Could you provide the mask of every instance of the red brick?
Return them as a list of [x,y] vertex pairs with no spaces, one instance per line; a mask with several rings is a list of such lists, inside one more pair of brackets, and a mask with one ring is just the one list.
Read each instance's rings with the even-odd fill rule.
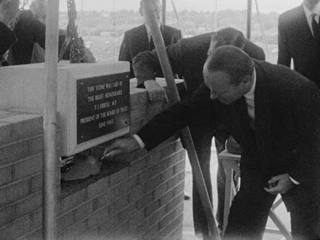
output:
[[129,200],[131,203],[135,202],[142,197],[145,191],[145,186],[143,185],[139,185],[133,189],[132,190],[131,192],[130,190],[129,196]]
[[166,181],[171,178],[174,174],[174,167],[171,167],[167,169],[161,173],[161,179],[162,181]]
[[146,166],[146,158],[142,158],[144,159],[140,159],[134,162],[129,168],[129,175],[132,176],[133,176],[144,170],[144,169]]
[[[4,203],[8,204],[19,200],[28,196],[30,192],[29,189],[29,181],[24,180],[10,185],[5,188],[6,196],[6,202]],[[1,192],[0,195],[1,197]]]
[[96,198],[92,200],[93,204],[93,211],[95,211],[102,207],[108,206],[107,205],[111,202],[115,200],[114,194],[113,196],[112,191],[112,189],[108,189],[108,190],[104,192],[98,196]]
[[110,187],[112,187],[127,179],[129,175],[129,168],[125,168],[115,173],[110,176]]
[[36,210],[42,206],[42,192],[38,192],[38,193],[31,195],[15,204],[15,218],[21,217],[28,213],[30,213]]
[[145,219],[144,211],[137,211],[132,214],[132,215],[129,219],[128,228],[131,229],[138,225],[140,223]]
[[43,178],[42,171],[40,174],[36,175],[31,178],[31,182],[30,193],[34,193],[39,191],[42,190],[43,184]]
[[18,162],[14,165],[14,179],[17,180],[21,179],[25,177],[36,173],[42,171],[43,166],[43,162],[44,158],[42,153],[28,158],[22,161]]
[[160,201],[160,205],[163,206],[172,200],[174,196],[174,190],[173,190],[166,192],[162,197],[161,195]]
[[166,205],[166,212],[168,212],[168,213],[172,211],[174,209],[181,204],[183,204],[184,198],[185,197],[181,194],[174,198]]
[[8,183],[12,181],[13,179],[13,165],[11,165],[4,167],[0,168],[0,186]]
[[0,229],[0,235],[2,239],[15,239],[20,237],[28,233],[31,229],[31,220],[29,215],[27,215],[22,218],[16,220],[10,224]]
[[0,147],[0,166],[11,163],[13,163],[16,161],[26,157],[30,156],[29,145],[29,141],[19,141],[21,142],[16,142],[12,144]]
[[81,235],[85,233],[88,229],[87,225],[87,221],[86,220],[77,223],[67,229],[62,235],[64,240],[70,239],[77,240],[79,235]]
[[150,151],[150,153],[148,157],[147,156],[146,166],[151,166],[155,165],[155,164],[163,159],[162,157],[161,159],[161,153],[158,149],[160,148],[158,147],[154,149],[155,150]]
[[104,206],[106,207],[99,208],[98,210],[88,217],[88,228],[92,228],[99,225],[100,224],[105,221],[109,218],[110,218],[109,213],[109,206]]
[[65,232],[68,227],[72,226],[75,222],[74,218],[74,214],[73,212],[69,212],[61,216],[57,219],[57,232],[60,233]]
[[109,179],[108,177],[104,178],[103,178],[92,184],[88,186],[88,198],[97,197],[95,196],[100,195],[105,191],[107,191],[110,186]]
[[152,191],[161,184],[161,175],[158,175],[152,178],[148,181],[147,180],[146,187],[146,192],[150,192]]
[[142,234],[141,239],[148,240],[146,239],[151,239],[158,233],[159,229],[158,225],[156,224],[154,225],[147,230],[148,231],[143,232],[143,236]]
[[160,202],[161,201],[157,200],[155,201],[154,201],[150,204],[146,206],[145,211],[145,217],[148,217],[156,212],[160,207]]
[[43,232],[42,228],[39,228],[35,230],[20,238],[17,240],[43,240]]
[[12,206],[7,206],[1,209],[0,210],[0,228],[9,223],[14,219],[14,207]]
[[163,195],[165,194],[168,189],[167,190],[167,185],[168,184],[164,183],[162,184],[158,187],[155,189],[153,195],[154,193],[154,199],[158,199]]
[[168,225],[159,232],[153,239],[156,240],[160,239],[164,239],[170,235],[175,229],[183,220],[183,215],[181,215],[175,219],[172,221],[171,221],[169,225]]
[[82,205],[76,209],[74,211],[74,218],[75,222],[83,221],[83,219],[87,218],[93,212],[92,209],[92,202],[90,201],[88,202],[86,202]]
[[114,218],[109,218],[108,220],[101,223],[98,228],[99,237],[102,237],[111,232],[115,227],[117,223],[116,222]]
[[43,153],[44,149],[44,137],[43,135],[39,135],[35,137],[34,137],[28,141],[30,141],[30,155],[35,155],[41,153]]
[[136,206],[137,210],[140,210],[146,207],[146,205],[150,204],[152,202],[153,198],[153,197],[152,193],[147,193],[149,194],[146,194],[140,199],[136,202]]
[[58,217],[59,215],[71,210],[71,209],[75,208],[80,205],[85,201],[87,200],[88,192],[87,193],[87,188],[77,192],[74,194],[69,196],[62,199],[61,200],[57,207],[58,211]]
[[2,145],[7,143],[16,141],[36,135],[43,132],[43,127],[42,120],[43,120],[41,116],[28,114],[18,114],[18,115],[10,117],[6,119],[5,120],[9,123],[6,125],[1,126],[0,133],[0,144]]
[[91,229],[81,236],[77,237],[77,240],[92,240],[97,239],[99,235],[98,234],[98,227],[94,227],[96,228]]
[[181,160],[179,161],[177,158],[177,163],[174,167],[174,173],[176,174],[181,172],[185,170],[185,161]]

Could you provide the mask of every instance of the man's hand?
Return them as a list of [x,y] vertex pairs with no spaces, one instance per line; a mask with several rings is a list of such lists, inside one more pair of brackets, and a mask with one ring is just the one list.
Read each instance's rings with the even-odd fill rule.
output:
[[123,154],[128,153],[135,150],[140,148],[140,146],[139,144],[134,137],[130,136],[132,137],[126,137],[117,139],[109,146],[105,149],[104,154],[102,158],[112,158],[119,155]]
[[155,80],[148,80],[144,82],[145,87],[147,91],[149,99],[152,102],[159,102],[159,101],[168,103],[168,98],[165,91],[163,87],[158,84]]
[[270,188],[264,188],[266,191],[270,193],[275,195],[278,194],[285,194],[289,192],[295,185],[290,179],[289,176],[289,174],[282,174],[273,177],[268,181],[269,187]]

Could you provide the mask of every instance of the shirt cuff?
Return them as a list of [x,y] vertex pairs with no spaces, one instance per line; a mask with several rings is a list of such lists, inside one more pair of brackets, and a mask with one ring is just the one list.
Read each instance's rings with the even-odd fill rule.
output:
[[297,181],[296,180],[289,176],[290,180],[296,185],[299,185],[301,183]]
[[145,146],[144,142],[142,141],[140,137],[136,134],[135,134],[133,135],[132,135],[138,143],[140,147],[140,148],[144,148]]

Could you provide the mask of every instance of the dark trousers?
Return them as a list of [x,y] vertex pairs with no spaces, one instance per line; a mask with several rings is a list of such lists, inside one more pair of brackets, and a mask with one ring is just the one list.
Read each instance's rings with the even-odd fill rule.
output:
[[320,199],[318,198],[306,204],[302,204],[297,208],[291,211],[291,222],[292,234],[293,240],[320,240],[320,207],[319,205]]
[[241,167],[241,182],[240,189],[233,201],[230,210],[229,217],[224,239],[233,240],[243,239],[250,240],[257,240],[262,239],[270,209],[276,197],[277,196],[267,193],[264,189],[264,181],[262,180],[260,172],[255,168],[251,168]]
[[[261,172],[255,168],[247,168],[241,166],[241,184],[240,189],[233,201],[230,210],[228,222],[224,238],[226,240],[261,240],[263,236],[269,213],[276,196],[268,193],[264,189],[265,183],[261,178]],[[291,212],[291,227],[293,240],[320,240],[320,206],[319,198],[310,199],[310,201],[306,204],[301,204],[293,210]]]

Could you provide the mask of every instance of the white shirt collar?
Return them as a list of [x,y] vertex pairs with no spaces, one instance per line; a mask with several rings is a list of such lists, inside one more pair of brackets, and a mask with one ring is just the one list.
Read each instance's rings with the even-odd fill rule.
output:
[[304,5],[306,4],[302,4],[303,6],[304,11],[307,19],[311,22],[312,20],[312,15],[314,14],[318,15],[318,20],[317,18],[315,19],[319,21],[320,9],[320,2],[318,2],[315,7],[311,10]]
[[[148,37],[149,42],[151,37],[152,36],[150,27],[146,24],[143,25],[145,25]],[[159,23],[159,29],[161,27],[161,23]]]
[[253,84],[249,92],[245,94],[244,95],[245,98],[248,99],[254,100],[254,97],[256,85],[256,72],[255,68],[253,68],[253,72],[252,76],[253,80]]

